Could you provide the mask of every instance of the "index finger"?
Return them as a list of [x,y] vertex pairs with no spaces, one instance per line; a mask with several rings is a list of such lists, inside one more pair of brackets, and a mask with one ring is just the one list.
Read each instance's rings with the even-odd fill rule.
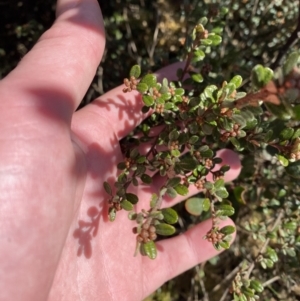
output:
[[[70,121],[72,114],[79,104],[86,92],[94,76],[104,50],[105,42],[105,36],[102,16],[100,8],[96,0],[59,0],[57,4],[57,19],[51,28],[43,34],[31,51],[24,57],[15,70],[14,70],[1,82],[1,99],[8,102],[10,106],[15,105],[29,106],[38,104],[48,109],[51,103],[51,110]],[[19,97],[22,92],[22,98]]]

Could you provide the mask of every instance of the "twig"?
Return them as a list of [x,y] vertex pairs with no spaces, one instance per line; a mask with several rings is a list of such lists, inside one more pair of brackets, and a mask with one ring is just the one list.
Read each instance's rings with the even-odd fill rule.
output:
[[[207,301],[209,301],[209,296],[206,290],[205,285],[201,276],[199,272],[199,267],[198,265],[196,268],[198,270],[197,273],[198,271],[199,282],[202,292],[204,296],[202,300]],[[201,264],[201,270],[205,269],[204,268],[204,266],[206,262],[205,262]]]
[[227,288],[224,292],[220,300],[220,301],[224,301],[227,296],[229,292],[229,288]]
[[240,269],[243,264],[243,261],[235,268],[217,285],[209,292],[211,293],[215,292],[219,290],[223,284],[230,280]]
[[262,284],[263,286],[264,287],[265,287],[271,284],[276,281],[281,279],[281,277],[280,276],[276,276],[272,278]]
[[158,41],[159,28],[159,24],[160,16],[159,12],[157,12],[156,24],[153,36],[153,40],[151,46],[152,47],[147,47],[147,51],[151,62],[154,63],[153,57],[154,55],[155,49],[157,45]]
[[[256,263],[259,256],[264,253],[269,243],[270,239],[271,238],[267,238],[255,260],[253,261],[249,267],[245,276],[246,280],[247,279],[249,278],[251,273],[254,268]],[[273,225],[272,230],[271,228],[270,232],[274,231],[279,224],[284,214],[284,212],[285,211],[281,210],[274,224]]]
[[289,49],[291,47],[295,44],[300,37],[300,0],[298,0],[298,19],[297,26],[291,35],[283,46],[279,51],[276,60],[271,64],[270,68],[274,70],[275,69],[279,66],[282,60],[286,53]]

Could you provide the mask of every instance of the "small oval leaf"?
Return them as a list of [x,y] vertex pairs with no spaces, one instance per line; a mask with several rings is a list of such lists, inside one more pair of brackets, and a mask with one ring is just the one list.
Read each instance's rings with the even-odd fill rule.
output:
[[185,207],[188,212],[193,215],[197,216],[201,215],[202,212],[204,208],[203,207],[203,203],[204,199],[202,198],[192,197],[194,198],[189,198],[185,203]]
[[221,229],[220,228],[220,232],[226,235],[229,235],[234,233],[235,232],[235,228],[236,227],[232,226],[228,225],[230,226],[226,226]]
[[135,78],[139,78],[139,77],[141,73],[141,69],[139,65],[136,65],[132,66],[132,67],[129,74],[130,76],[134,76]]
[[109,211],[109,219],[110,221],[114,221],[116,217],[116,212],[115,208],[110,208]]
[[235,212],[234,208],[230,205],[225,204],[221,204],[220,207],[219,205],[216,211],[216,216],[230,216],[234,214]]
[[129,211],[133,210],[133,204],[127,200],[123,200],[120,204],[121,206],[124,210]]
[[188,194],[188,189],[185,185],[181,184],[179,184],[174,187],[174,188],[178,194],[184,196]]
[[156,86],[157,80],[156,81],[156,76],[152,74],[148,74],[146,75],[142,78],[141,83],[145,83],[147,86],[152,87]]
[[169,224],[173,224],[177,222],[178,220],[178,215],[176,211],[174,209],[170,208],[164,208],[166,209],[162,209],[161,211],[164,217],[164,221],[168,223]]
[[143,103],[144,101],[145,106],[149,107],[153,105],[154,104],[154,100],[152,96],[148,95],[143,95],[142,97]]
[[145,83],[141,83],[141,82],[137,84],[137,90],[141,93],[145,93],[148,89],[148,85]]
[[138,200],[138,197],[134,194],[130,193],[126,193],[125,196],[128,201],[132,204],[137,204]]
[[143,253],[151,259],[155,259],[157,255],[157,249],[155,243],[152,241],[150,241],[146,243],[142,243],[141,245],[141,249],[142,247],[141,253]]
[[230,83],[233,83],[235,86],[237,88],[241,86],[243,80],[241,76],[239,75],[234,76],[231,80]]
[[105,181],[103,184],[103,186],[105,190],[107,193],[107,194],[112,195],[112,190],[108,182]]
[[166,186],[169,187],[173,187],[179,184],[180,184],[181,180],[181,178],[179,177],[173,177],[175,178],[170,178],[167,182]]
[[155,226],[156,229],[156,233],[160,235],[167,236],[174,234],[176,230],[174,226],[165,223],[161,223]]
[[149,175],[145,174],[144,173],[141,177],[142,182],[146,184],[151,184],[152,183],[152,179]]

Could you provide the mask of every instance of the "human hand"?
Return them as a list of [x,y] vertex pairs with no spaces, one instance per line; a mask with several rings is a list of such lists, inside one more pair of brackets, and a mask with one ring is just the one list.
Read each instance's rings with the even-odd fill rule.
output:
[[[122,86],[110,91],[79,111],[75,112],[93,77],[103,53],[105,41],[102,16],[96,0],[59,0],[57,7],[57,20],[51,29],[44,34],[32,50],[0,84],[1,109],[0,114],[0,187],[1,191],[0,212],[0,256],[1,260],[0,285],[0,300],[40,301],[45,300],[119,300],[140,301],[170,278],[217,254],[210,243],[202,239],[211,226],[210,220],[191,229],[185,234],[157,243],[159,251],[157,259],[153,261],[141,256],[134,258],[135,240],[132,234],[133,223],[128,221],[126,213],[120,211],[115,222],[110,224],[107,219],[107,196],[101,184],[107,179],[114,180],[117,174],[116,164],[123,160],[118,141],[125,136],[142,121],[141,101],[137,93],[122,94]],[[233,180],[240,172],[240,164],[236,154],[223,150],[220,154],[224,163],[232,167],[225,180]],[[146,209],[152,192],[156,192],[156,177],[151,187],[140,186],[137,194]],[[172,66],[160,71],[161,76],[167,76],[178,67]],[[170,206],[181,200],[177,198],[163,205]],[[222,226],[233,222],[223,221]]]

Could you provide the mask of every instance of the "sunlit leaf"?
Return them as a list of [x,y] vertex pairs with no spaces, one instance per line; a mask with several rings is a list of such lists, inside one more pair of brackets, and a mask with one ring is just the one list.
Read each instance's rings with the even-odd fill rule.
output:
[[139,65],[134,65],[131,69],[129,74],[130,76],[134,76],[135,78],[139,78],[139,77],[141,73],[141,69]]
[[166,209],[162,209],[161,211],[164,217],[164,221],[168,223],[169,224],[173,224],[177,222],[178,220],[178,215],[176,211],[174,209],[170,208],[164,208]]
[[141,249],[142,247],[141,253],[143,253],[151,259],[155,259],[157,256],[157,249],[155,243],[152,241],[150,241],[146,243],[142,243],[141,245]]
[[186,210],[191,214],[197,216],[201,215],[201,212],[202,214],[204,208],[203,207],[204,198],[192,197],[194,198],[188,198],[190,199],[186,200],[185,205]]
[[188,194],[188,189],[185,185],[181,184],[179,184],[174,187],[174,188],[178,194],[184,196]]
[[155,226],[156,230],[156,233],[160,235],[167,236],[173,235],[176,231],[175,227],[171,225],[164,223],[159,223],[159,224]]
[[133,204],[127,200],[123,200],[120,204],[121,206],[124,210],[129,211],[133,210]]

